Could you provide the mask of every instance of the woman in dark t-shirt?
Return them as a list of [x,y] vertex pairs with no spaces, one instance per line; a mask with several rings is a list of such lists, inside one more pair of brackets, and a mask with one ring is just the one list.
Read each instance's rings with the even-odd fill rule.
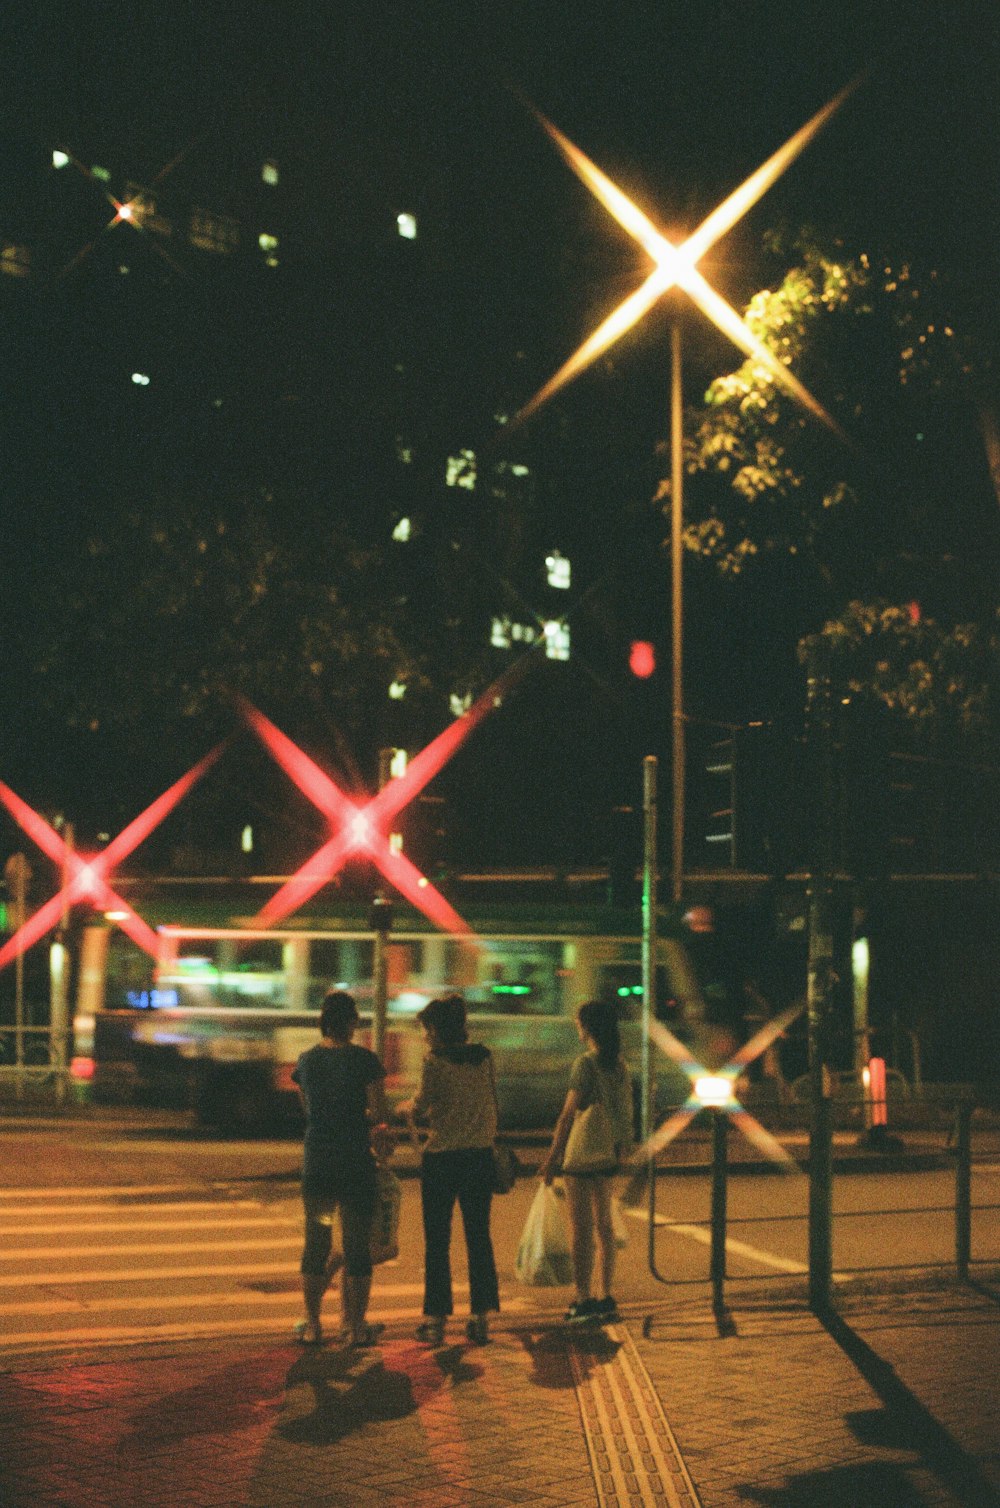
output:
[[320,1020],[321,1041],[301,1055],[291,1077],[298,1084],[306,1115],[302,1184],[305,1219],[305,1237],[301,1268],[306,1318],[296,1328],[296,1336],[307,1345],[322,1343],[321,1309],[323,1297],[341,1261],[339,1253],[331,1255],[333,1211],[339,1208],[343,1239],[342,1320],[347,1337],[354,1347],[374,1344],[380,1329],[366,1319],[372,1272],[370,1245],[376,1194],[376,1166],[371,1145],[373,1132],[385,1134],[384,1069],[376,1055],[350,1041],[360,1019],[353,998],[344,992],[330,992],[323,1003]]

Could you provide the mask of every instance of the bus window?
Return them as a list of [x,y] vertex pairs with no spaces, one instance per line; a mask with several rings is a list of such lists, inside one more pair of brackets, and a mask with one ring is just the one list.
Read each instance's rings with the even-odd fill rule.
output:
[[478,1014],[540,1016],[561,1014],[563,945],[559,940],[507,940],[487,941],[481,959],[476,984],[466,987],[464,995],[470,1010]]
[[[642,1016],[643,1000],[642,971],[639,963],[619,962],[600,966],[598,973],[598,998],[618,1004],[620,1019],[638,1021]],[[667,971],[664,965],[658,963],[655,973],[655,1018],[670,1025],[674,1017],[674,1003],[670,998]]]
[[331,990],[342,989],[355,996],[360,1008],[365,1009],[370,1001],[374,964],[374,945],[371,937],[349,937],[345,938],[312,938],[310,946],[310,974],[308,986],[308,1005],[310,1009],[319,1009],[326,994]]

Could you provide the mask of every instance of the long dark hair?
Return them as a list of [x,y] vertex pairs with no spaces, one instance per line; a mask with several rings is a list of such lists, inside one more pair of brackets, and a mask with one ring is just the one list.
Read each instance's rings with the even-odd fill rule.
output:
[[592,1039],[597,1046],[599,1066],[606,1071],[611,1071],[616,1067],[621,1055],[621,1040],[616,1006],[611,1002],[595,1000],[584,1003],[577,1012],[577,1018],[581,1027]]

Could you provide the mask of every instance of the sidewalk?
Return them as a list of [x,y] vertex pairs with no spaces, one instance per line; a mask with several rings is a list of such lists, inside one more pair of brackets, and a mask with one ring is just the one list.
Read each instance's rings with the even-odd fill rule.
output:
[[665,1289],[661,1305],[632,1306],[617,1326],[569,1331],[557,1322],[562,1294],[533,1293],[531,1309],[500,1321],[488,1347],[469,1347],[457,1322],[449,1344],[433,1352],[399,1326],[389,1326],[380,1347],[361,1353],[250,1341],[162,1347],[0,1376],[0,1506],[6,1508],[289,1508],[293,1505],[411,1505],[428,1508],[525,1503],[553,1508],[637,1504],[682,1508],[814,1508],[967,1508],[1000,1503],[1000,1419],[994,1382],[1000,1337],[998,1289],[923,1285],[904,1292],[848,1295],[825,1326],[791,1295],[744,1289],[732,1310],[733,1333],[721,1338],[706,1297]]

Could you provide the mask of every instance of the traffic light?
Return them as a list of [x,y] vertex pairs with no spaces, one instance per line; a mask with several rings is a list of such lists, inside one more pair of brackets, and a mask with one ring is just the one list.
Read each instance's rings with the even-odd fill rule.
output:
[[647,640],[636,640],[631,643],[629,658],[629,668],[633,676],[642,680],[649,679],[656,671],[656,653],[654,644]]

